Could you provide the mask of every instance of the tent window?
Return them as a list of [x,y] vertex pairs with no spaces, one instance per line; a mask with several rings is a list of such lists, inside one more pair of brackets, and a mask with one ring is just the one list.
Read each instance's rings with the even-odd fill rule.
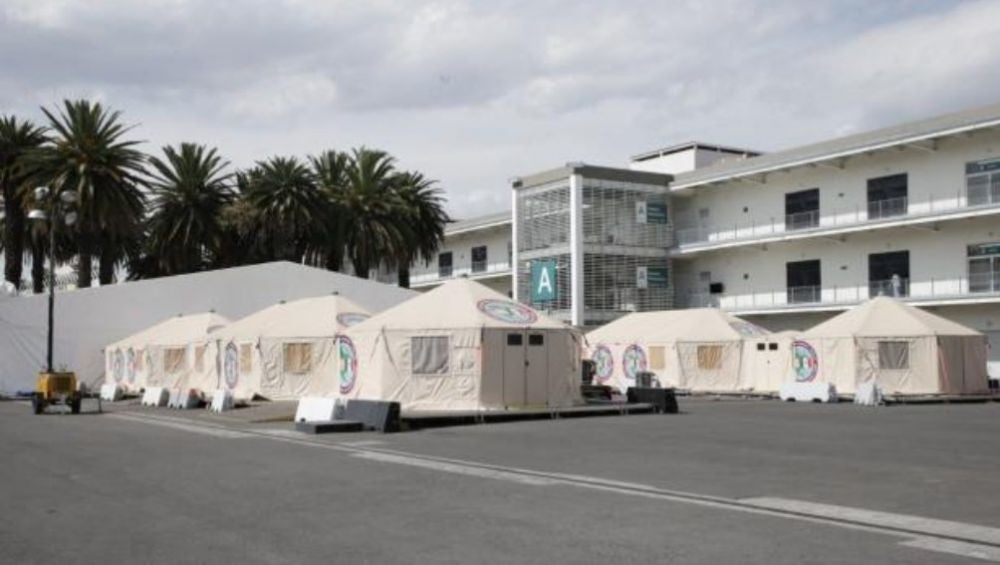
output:
[[529,346],[540,346],[544,345],[544,334],[529,334]]
[[904,370],[909,368],[909,342],[905,341],[878,341],[879,369],[896,370]]
[[283,365],[285,373],[296,374],[305,374],[310,372],[312,364],[313,343],[285,343],[283,346]]
[[665,369],[665,346],[651,346],[648,348],[649,354],[649,368],[654,371]]
[[239,371],[243,375],[251,373],[252,369],[252,345],[248,344],[240,344]]
[[523,338],[522,334],[518,333],[507,333],[507,346],[519,346],[523,345]]
[[197,346],[195,349],[195,370],[198,372],[203,372],[204,368],[205,346]]
[[765,349],[765,344],[763,343],[758,343],[756,346],[757,350],[760,351],[764,351]]
[[134,360],[136,371],[144,371],[144,366],[145,352],[142,348],[136,351]]
[[185,370],[185,356],[186,350],[183,348],[171,348],[164,350],[164,360],[163,364],[165,374],[175,374]]
[[411,338],[411,361],[413,374],[426,375],[448,374],[449,370],[449,353],[450,345],[448,336],[420,336]]
[[780,348],[779,347],[777,343],[769,343],[768,345],[768,349],[772,351],[776,351]]
[[697,351],[698,365],[699,369],[717,369],[721,368],[722,362],[722,346],[716,345],[699,345]]

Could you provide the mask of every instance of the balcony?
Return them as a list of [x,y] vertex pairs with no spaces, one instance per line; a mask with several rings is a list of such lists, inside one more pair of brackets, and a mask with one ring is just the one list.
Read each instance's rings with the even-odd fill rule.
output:
[[677,229],[675,233],[677,244],[672,253],[681,254],[702,250],[826,235],[839,232],[861,231],[876,227],[891,226],[900,223],[919,223],[995,213],[1000,211],[1000,186],[958,192],[950,196],[935,196],[928,200],[920,202],[909,201],[906,197],[894,198],[860,204],[852,209],[825,209],[788,215],[782,220],[772,219],[760,222],[754,220],[730,225],[702,226]]
[[1000,270],[988,273],[948,278],[935,278],[913,281],[901,278],[840,286],[809,286],[774,289],[759,289],[749,288],[723,294],[691,293],[678,295],[679,307],[716,307],[736,313],[761,313],[793,311],[815,311],[840,309],[855,305],[875,296],[889,296],[915,303],[946,304],[1000,301]]
[[512,267],[508,261],[488,263],[488,262],[475,261],[465,266],[454,266],[447,269],[440,269],[436,267],[415,270],[411,273],[410,282],[412,287],[424,286],[437,284],[454,278],[465,277],[472,279],[478,279],[502,276],[510,276]]

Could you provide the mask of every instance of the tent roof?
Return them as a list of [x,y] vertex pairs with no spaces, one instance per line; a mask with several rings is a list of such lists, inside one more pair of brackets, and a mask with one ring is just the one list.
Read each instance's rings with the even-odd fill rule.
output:
[[492,327],[503,328],[553,328],[564,329],[568,326],[557,320],[544,315],[527,306],[515,302],[506,296],[479,283],[465,279],[456,279],[444,283],[436,288],[382,312],[355,327],[353,331],[447,329]]
[[805,337],[821,338],[844,337],[909,337],[939,335],[961,336],[966,335],[983,335],[978,332],[962,325],[892,298],[881,296],[870,300],[820,324],[803,333]]
[[105,349],[111,349],[134,346],[159,345],[178,345],[202,338],[211,332],[225,326],[231,320],[212,312],[175,316],[109,345]]
[[632,313],[594,330],[586,335],[589,343],[648,341],[665,342],[726,341],[760,336],[768,334],[767,330],[715,308],[697,308],[693,309],[670,310]]
[[251,314],[232,323],[212,335],[213,339],[236,339],[240,340],[255,339],[259,337],[316,337],[333,336],[358,321],[357,316],[367,319],[371,312],[344,296],[338,295],[325,295],[278,303]]

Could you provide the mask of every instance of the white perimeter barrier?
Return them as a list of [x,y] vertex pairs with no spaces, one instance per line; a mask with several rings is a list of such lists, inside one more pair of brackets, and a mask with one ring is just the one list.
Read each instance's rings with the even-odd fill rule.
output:
[[123,391],[121,387],[115,384],[103,384],[100,389],[100,397],[102,401],[110,401],[112,402],[121,400],[123,397]]
[[178,409],[189,409],[196,408],[200,401],[200,396],[197,390],[193,389],[175,389],[170,391],[170,395],[168,403],[168,407]]
[[820,382],[788,382],[780,384],[779,393],[780,400],[791,400],[807,402],[812,402],[814,401],[827,403],[837,401],[837,395],[835,387],[832,383]]
[[218,389],[213,392],[212,402],[209,409],[214,412],[221,412],[233,409],[234,404],[232,392],[225,389]]
[[315,397],[304,397],[299,400],[295,416],[295,422],[325,422],[334,420],[338,412],[338,405],[340,400],[335,398]]
[[867,381],[857,386],[854,398],[854,403],[859,405],[872,406],[876,406],[883,403],[883,395],[882,391],[874,381]]
[[167,405],[169,398],[169,394],[168,390],[162,387],[147,387],[140,403],[144,406],[152,406],[161,407]]

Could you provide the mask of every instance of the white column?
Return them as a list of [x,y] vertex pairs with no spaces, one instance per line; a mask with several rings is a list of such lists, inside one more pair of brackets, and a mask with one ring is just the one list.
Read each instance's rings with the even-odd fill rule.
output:
[[511,246],[511,272],[512,282],[513,300],[517,302],[519,298],[518,285],[518,234],[520,218],[519,219],[517,196],[518,198],[518,190],[512,186],[511,192],[512,200]]
[[583,259],[582,176],[578,174],[571,174],[570,179],[570,269],[571,309],[571,324],[575,326],[582,326],[584,322],[584,296],[583,273]]

